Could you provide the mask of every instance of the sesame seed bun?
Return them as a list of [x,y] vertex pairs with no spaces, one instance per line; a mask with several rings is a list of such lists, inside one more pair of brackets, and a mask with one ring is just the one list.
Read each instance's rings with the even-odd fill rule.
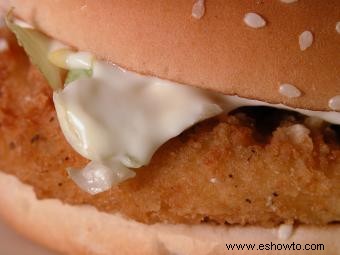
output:
[[[224,0],[209,0],[205,2],[205,13],[201,19],[195,19],[192,15],[193,1],[121,1],[46,0],[6,0],[1,4],[14,7],[16,14],[51,36],[80,49],[89,51],[102,58],[134,71],[222,92],[226,94],[236,94],[243,97],[252,98],[274,103],[282,103],[294,107],[329,111],[329,100],[340,93],[340,57],[340,35],[336,30],[336,25],[340,18],[340,1],[336,0],[321,1],[317,0],[300,0],[293,3],[284,3],[280,1],[248,1],[230,0],[227,5]],[[263,27],[256,29],[246,25],[244,18],[247,13],[257,13],[267,22]],[[280,84],[292,84],[301,91],[301,97],[289,98],[279,92]],[[311,46],[302,51],[310,42],[299,41],[300,35],[306,31],[310,31],[313,37]]]
[[[230,251],[226,248],[226,244],[240,243],[261,244],[285,244],[290,243],[303,244],[324,244],[325,250],[316,252],[321,255],[326,254],[339,254],[340,246],[337,239],[340,234],[340,228],[336,225],[330,225],[323,227],[314,227],[300,226],[295,228],[292,235],[286,240],[280,240],[276,229],[267,229],[259,227],[221,226],[213,226],[205,225],[195,226],[162,224],[146,225],[125,218],[119,215],[99,212],[94,208],[89,206],[69,206],[55,199],[37,200],[31,187],[22,183],[15,177],[0,172],[0,216],[4,218],[21,233],[50,248],[66,254],[110,254],[171,255],[175,254],[196,255],[222,255],[253,254],[246,251]],[[293,250],[283,253],[287,255],[298,253],[302,255],[310,254],[310,251],[302,250],[296,251]],[[282,254],[277,251],[265,251],[260,254]]]
[[[45,0],[9,0],[0,2],[3,8],[14,7],[17,15],[52,37],[133,71],[229,94],[275,103],[283,103],[289,106],[308,109],[329,111],[329,100],[340,93],[340,60],[338,56],[340,49],[340,36],[336,31],[335,27],[340,18],[339,14],[340,2],[336,0],[321,1],[315,0],[306,1],[302,0],[289,4],[278,1],[241,1],[237,0],[223,1],[206,0],[205,7],[206,11],[202,18],[196,19],[191,16],[193,1],[123,1]],[[324,244],[325,249],[317,254],[338,254],[340,247],[337,238],[340,234],[339,223],[322,227],[298,226],[288,241],[278,239],[277,230],[251,226],[220,226],[204,225],[196,226],[163,224],[145,225],[115,214],[102,213],[89,206],[71,206],[54,199],[37,200],[31,187],[23,184],[14,177],[0,172],[0,214],[20,232],[41,243],[60,252],[71,254],[220,254],[248,254],[248,252],[227,251],[225,243],[309,243]],[[244,23],[244,16],[249,12],[259,14],[266,24],[256,29]],[[281,84],[293,84],[302,94],[296,97],[288,97],[279,92]],[[299,41],[304,31],[310,31],[313,37],[312,42]],[[261,251],[261,254],[278,254],[278,251]],[[299,251],[298,254],[310,254],[310,251]],[[296,254],[295,250],[283,254]]]

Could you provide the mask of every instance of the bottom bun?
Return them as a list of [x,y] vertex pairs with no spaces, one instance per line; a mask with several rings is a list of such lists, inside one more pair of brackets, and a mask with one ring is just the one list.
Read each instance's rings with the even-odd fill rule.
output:
[[[278,236],[278,229],[269,229],[258,227],[197,225],[197,226],[162,224],[146,225],[125,218],[118,214],[108,214],[97,211],[94,207],[86,206],[73,206],[65,204],[56,199],[37,200],[32,188],[20,182],[16,177],[0,172],[0,215],[20,233],[54,250],[68,254],[111,254],[183,255],[221,254],[225,255],[248,254],[296,254],[326,254],[331,255],[340,254],[340,246],[339,242],[340,230],[339,224],[334,224],[323,227],[300,226],[295,228],[291,236],[286,240],[280,240]],[[271,242],[277,244],[301,244],[302,248],[306,244],[324,244],[324,251],[311,251],[304,250],[278,251],[256,250],[251,252],[247,250],[241,251],[232,251],[227,249],[226,244],[236,244],[257,243],[257,249],[259,244],[270,244]]]

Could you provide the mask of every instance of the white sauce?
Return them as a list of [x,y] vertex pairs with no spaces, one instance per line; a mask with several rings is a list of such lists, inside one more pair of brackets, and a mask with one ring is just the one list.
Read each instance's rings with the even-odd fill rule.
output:
[[158,147],[171,138],[178,135],[185,129],[198,122],[222,112],[222,107],[216,102],[214,97],[209,95],[201,90],[150,77],[145,77],[125,71],[110,64],[95,62],[93,72],[93,78],[89,79],[78,80],[71,83],[62,91],[54,93],[54,100],[61,125],[67,139],[76,150],[85,157],[95,161],[118,160],[128,167],[140,167],[147,164]]
[[88,70],[92,68],[92,64],[94,59],[92,54],[91,54],[87,52],[77,52],[69,55],[66,59],[66,64],[69,69],[84,69]]
[[310,47],[312,45],[313,41],[313,34],[309,31],[304,31],[304,32],[300,34],[299,39],[299,44],[301,51],[303,51]]
[[289,98],[295,98],[301,96],[301,94],[300,90],[295,87],[294,85],[288,84],[281,84],[279,88],[279,92],[283,95]]
[[[200,89],[185,86],[151,77],[144,77],[121,69],[115,66],[101,62],[95,62],[93,69],[93,77],[89,79],[78,80],[71,83],[62,91],[55,92],[53,97],[61,127],[67,140],[78,153],[102,166],[101,169],[110,168],[115,172],[123,166],[137,168],[147,164],[156,150],[169,139],[178,135],[184,130],[198,122],[223,112],[222,107],[217,103],[216,95],[207,93]],[[87,191],[94,193],[98,185],[93,185],[96,181],[92,179],[87,183]],[[86,182],[86,178],[77,178],[77,184]]]
[[114,185],[116,185],[126,180],[135,176],[135,172],[129,169],[119,162],[112,162],[106,163],[106,165],[91,161],[85,168],[80,171],[77,169],[68,169],[69,176],[75,181],[78,186],[85,191],[93,195],[105,191],[109,189]]
[[[149,163],[152,156],[157,149],[169,139],[178,135],[194,124],[223,112],[229,112],[241,106],[268,106],[295,111],[308,116],[316,117],[335,124],[340,124],[340,113],[315,111],[293,108],[280,104],[272,104],[255,100],[209,92],[204,90],[152,77],[142,76],[103,62],[95,61],[93,65],[93,78],[77,80],[69,84],[61,91],[55,92],[53,97],[61,127],[66,138],[73,148],[84,157],[95,162],[89,165],[79,174],[69,171],[73,179],[85,190],[93,194],[104,191],[120,181],[134,176],[128,168],[138,168]],[[90,169],[94,169],[93,164],[99,169],[95,174],[89,174]],[[113,170],[112,175],[108,174],[108,169]]]
[[244,17],[244,21],[247,26],[254,28],[260,28],[265,26],[266,24],[266,22],[259,14],[255,13],[247,13]]
[[204,0],[196,0],[196,1],[193,6],[192,9],[192,17],[196,18],[197,19],[201,19],[204,15],[205,11]]
[[288,110],[297,112],[307,116],[320,118],[321,119],[334,124],[339,124],[340,126],[340,112],[330,111],[316,111],[290,107],[282,104],[272,104],[265,102],[262,101],[243,98],[236,96],[231,96],[225,95],[224,97],[226,102],[226,106],[230,106],[225,108],[227,113],[228,112],[242,106],[265,106],[272,107],[280,109]]

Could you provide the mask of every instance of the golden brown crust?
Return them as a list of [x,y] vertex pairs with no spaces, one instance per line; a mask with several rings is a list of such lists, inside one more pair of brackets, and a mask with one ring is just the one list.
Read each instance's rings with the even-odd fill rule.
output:
[[[338,254],[340,247],[338,240],[340,233],[339,225],[329,225],[325,227],[311,227],[301,226],[296,228],[290,238],[285,241],[278,238],[277,229],[266,229],[258,227],[235,227],[201,225],[197,226],[157,224],[153,225],[145,225],[124,218],[116,214],[112,215],[96,211],[92,206],[72,206],[66,205],[55,199],[37,200],[31,187],[20,182],[14,177],[0,172],[0,215],[21,233],[57,251],[68,254],[124,254],[171,255],[175,254],[198,255],[228,255],[249,254],[249,251],[228,251],[225,244],[236,243],[247,243],[266,244],[272,242],[278,244],[288,243],[311,244],[324,244],[325,251],[318,251],[319,255]],[[294,251],[284,252],[288,255],[298,253],[302,255],[310,254],[310,251]],[[260,251],[263,255],[278,254],[278,251]]]
[[[200,21],[191,17],[192,1],[158,1],[146,0],[142,1],[106,0],[101,1],[65,0],[54,1],[24,0],[10,0],[1,2],[14,7],[17,14],[49,34],[80,49],[90,51],[103,58],[135,71],[223,92],[277,103],[281,102],[294,107],[328,110],[328,99],[340,94],[340,60],[338,56],[340,49],[340,36],[335,29],[336,22],[340,20],[339,12],[340,0],[320,0],[300,1],[293,4],[285,4],[278,1],[244,1],[234,0],[226,2],[222,0],[206,0],[206,13]],[[246,12],[257,12],[267,20],[267,24],[264,28],[256,30],[246,26],[242,20]],[[302,91],[303,95],[296,99],[287,99],[278,92],[279,83],[291,83]],[[298,36],[305,30],[310,30],[314,36],[312,47],[303,52],[299,49]]]

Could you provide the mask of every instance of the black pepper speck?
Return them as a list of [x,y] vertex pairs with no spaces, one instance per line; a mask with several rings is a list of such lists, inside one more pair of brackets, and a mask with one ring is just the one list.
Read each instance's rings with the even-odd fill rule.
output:
[[9,144],[9,148],[12,150],[14,150],[16,148],[16,144],[14,142],[10,142]]
[[40,136],[41,135],[37,134],[33,136],[30,141],[31,141],[32,144],[40,140]]

